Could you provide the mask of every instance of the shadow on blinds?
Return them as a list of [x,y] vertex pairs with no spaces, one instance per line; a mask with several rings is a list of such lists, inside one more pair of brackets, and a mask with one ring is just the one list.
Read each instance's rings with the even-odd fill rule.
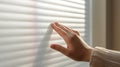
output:
[[[40,42],[38,49],[37,47],[38,50],[36,54],[35,62],[34,63],[33,67],[46,67],[46,66],[45,62],[48,60],[45,60],[46,56],[48,52],[47,53],[47,48],[49,44],[49,41],[51,37],[52,31],[51,27],[49,26],[47,30],[43,36],[44,36]],[[39,39],[38,38],[38,40],[39,40]]]

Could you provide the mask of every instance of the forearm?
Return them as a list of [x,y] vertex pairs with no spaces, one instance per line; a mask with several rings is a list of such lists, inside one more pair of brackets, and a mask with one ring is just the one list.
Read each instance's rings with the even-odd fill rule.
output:
[[94,48],[92,54],[91,55],[90,66],[93,67],[120,67],[120,52],[116,51],[114,51],[102,48],[99,47],[95,47],[97,48]]

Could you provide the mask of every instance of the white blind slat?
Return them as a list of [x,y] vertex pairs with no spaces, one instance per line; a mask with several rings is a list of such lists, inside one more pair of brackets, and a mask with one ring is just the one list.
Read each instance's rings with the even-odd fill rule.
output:
[[89,36],[87,32],[85,32],[89,29],[85,28],[89,25],[87,23],[88,19],[85,17],[89,16],[85,13],[89,12],[87,11],[88,5],[86,4],[90,3],[86,0],[0,0],[0,67],[80,67],[78,66],[88,67],[88,63],[76,62],[72,60],[71,60],[62,54],[49,48],[50,44],[55,43],[61,44],[62,46],[66,47],[64,40],[54,31],[50,28],[50,24],[55,21],[57,21],[64,25],[65,25],[80,32],[82,37],[86,40],[89,40],[85,37]]
[[[68,12],[75,13],[79,13],[77,14],[81,13],[85,13],[85,11],[83,10],[76,9],[74,8],[66,7],[58,5],[51,4],[39,2],[37,3],[38,7],[38,8],[47,9],[56,10]],[[49,7],[48,8],[48,6],[49,6]]]
[[[1,2],[0,6],[1,10],[0,8],[1,13],[2,11],[5,12],[11,12],[18,13],[29,14],[33,14],[35,10],[35,8],[22,6],[18,5],[5,4],[2,4]],[[17,9],[18,10],[15,9],[16,7]],[[5,8],[7,9],[4,9]]]
[[[78,4],[77,4],[65,1],[66,0],[59,0],[55,1],[51,0],[47,1],[48,0],[40,0],[37,2],[43,2],[53,4],[64,6],[70,7],[78,9],[85,9],[85,8],[84,4],[80,2],[81,4],[82,5]],[[82,2],[84,2],[83,0]],[[71,4],[72,4],[72,5],[71,6]]]
[[29,7],[35,7],[35,3],[36,5],[35,1],[29,0],[30,1],[24,0],[25,1],[18,0],[20,1],[16,0],[10,0],[12,1],[4,0],[0,0],[0,3],[7,4],[16,5]]

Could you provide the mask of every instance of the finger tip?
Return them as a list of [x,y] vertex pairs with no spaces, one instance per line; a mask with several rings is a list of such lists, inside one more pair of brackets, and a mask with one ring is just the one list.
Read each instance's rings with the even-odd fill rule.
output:
[[56,47],[54,46],[56,45],[52,44],[51,43],[50,48],[54,48],[53,49]]
[[60,25],[60,23],[56,21],[55,21],[49,25],[53,28],[54,28],[55,25],[58,26]]
[[52,23],[49,25],[53,28],[54,27],[54,23]]
[[54,22],[56,25],[59,24],[57,21]]

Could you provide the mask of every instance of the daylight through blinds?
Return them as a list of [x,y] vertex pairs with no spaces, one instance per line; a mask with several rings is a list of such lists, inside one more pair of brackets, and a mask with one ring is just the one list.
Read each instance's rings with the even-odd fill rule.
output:
[[54,31],[51,29],[50,24],[53,22],[57,21],[67,26],[80,32],[81,36],[87,41],[88,40],[86,37],[90,38],[88,37],[90,36],[86,33],[87,29],[86,27],[88,24],[86,23],[87,17],[86,19],[87,14],[87,10],[89,2],[86,0],[0,0],[0,67],[79,67],[81,66],[86,67],[89,65],[86,63],[80,62],[76,62],[66,57],[60,53],[49,48],[50,44],[52,43],[56,43],[61,44],[61,45],[66,47],[65,44],[65,43],[61,37]]

